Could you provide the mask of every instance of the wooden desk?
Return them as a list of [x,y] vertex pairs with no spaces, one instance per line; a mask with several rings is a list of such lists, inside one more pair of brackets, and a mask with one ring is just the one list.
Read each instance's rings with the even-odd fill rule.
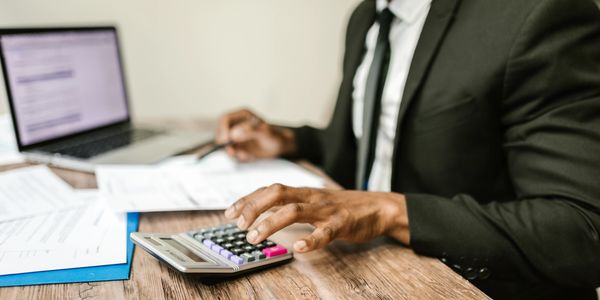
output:
[[[306,254],[297,254],[291,263],[222,283],[207,285],[181,274],[160,263],[144,251],[136,248],[134,254],[130,280],[120,281],[0,288],[0,299],[86,299],[90,298],[109,299],[317,299],[372,299],[376,298],[393,299],[488,299],[487,296],[436,259],[416,255],[409,249],[387,239],[382,238],[367,244],[355,245],[343,242],[335,242],[325,249]],[[141,215],[139,231],[148,232],[177,233],[195,228],[218,225],[226,221],[221,212],[208,212],[145,213]],[[60,176],[76,188],[96,188],[94,175],[61,169],[52,169]],[[303,225],[294,225],[275,235],[274,239],[290,248],[294,240],[308,233],[310,228]],[[24,166],[0,166],[0,171]]]

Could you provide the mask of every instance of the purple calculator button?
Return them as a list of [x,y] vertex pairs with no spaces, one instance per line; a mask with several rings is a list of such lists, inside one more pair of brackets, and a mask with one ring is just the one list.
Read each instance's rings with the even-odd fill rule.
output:
[[215,244],[211,246],[211,248],[214,252],[219,253],[220,253],[221,249],[222,251],[223,249],[224,248],[216,244]]
[[233,262],[238,265],[240,265],[244,263],[244,260],[240,257],[236,255],[234,255],[229,258],[232,262]]
[[221,250],[219,254],[227,259],[230,259],[231,255],[232,256],[234,255],[229,251],[225,249]]
[[216,244],[212,241],[208,239],[206,239],[203,241],[204,242],[202,243],[210,248],[214,245]]

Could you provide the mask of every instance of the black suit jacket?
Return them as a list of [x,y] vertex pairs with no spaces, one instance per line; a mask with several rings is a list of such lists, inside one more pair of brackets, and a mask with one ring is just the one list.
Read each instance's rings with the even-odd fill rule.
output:
[[[418,253],[439,258],[490,295],[499,298],[517,298],[594,297],[593,287],[600,286],[600,13],[592,0],[433,0],[410,70],[399,114],[393,162],[392,190],[406,195],[411,235],[411,247]],[[351,126],[353,78],[365,52],[365,36],[375,17],[375,1],[364,1],[354,12],[348,25],[343,66],[343,78],[335,111],[329,126],[324,129],[305,127],[295,129],[300,156],[319,164],[335,179],[347,188],[354,187],[357,145]]]

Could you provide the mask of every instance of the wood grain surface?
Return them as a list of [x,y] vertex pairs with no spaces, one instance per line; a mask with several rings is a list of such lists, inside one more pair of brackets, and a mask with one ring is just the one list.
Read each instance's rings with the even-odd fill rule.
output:
[[[341,242],[335,242],[325,249],[306,254],[297,254],[291,263],[224,282],[209,284],[171,269],[159,262],[139,248],[135,248],[130,280],[120,281],[0,288],[0,299],[213,299],[445,299],[487,299],[487,296],[436,259],[419,256],[396,242],[385,238],[381,238],[366,244],[358,245]],[[218,225],[226,221],[220,211],[206,212],[146,213],[141,215],[139,231],[146,232],[177,233],[195,228]],[[96,188],[94,175],[68,170],[53,168],[53,171],[76,188]],[[311,227],[307,225],[292,225],[272,238],[285,246],[290,247],[294,240],[310,232]],[[25,166],[26,165],[0,166],[1,171]]]
[[[380,238],[369,243],[358,245],[337,241],[324,249],[305,254],[297,254],[290,263],[220,283],[209,284],[178,272],[159,262],[140,248],[135,247],[130,280],[116,281],[0,288],[0,299],[224,299],[462,299],[489,299],[486,295],[438,260],[417,255],[411,250],[390,239]],[[139,232],[178,233],[196,228],[220,225],[226,221],[221,210],[197,212],[143,213],[140,217]],[[141,123],[147,125],[157,125],[162,128],[177,128],[214,130],[215,120],[170,120],[156,119]],[[93,174],[57,168],[51,169],[75,188],[96,188],[96,180]],[[298,224],[290,226],[271,238],[290,249],[295,240],[312,231],[311,226]],[[302,166],[324,178],[328,188],[341,188],[317,168],[305,162],[299,162]],[[29,165],[22,164],[9,166],[0,166],[0,172]],[[191,152],[201,153],[207,149],[201,148]]]

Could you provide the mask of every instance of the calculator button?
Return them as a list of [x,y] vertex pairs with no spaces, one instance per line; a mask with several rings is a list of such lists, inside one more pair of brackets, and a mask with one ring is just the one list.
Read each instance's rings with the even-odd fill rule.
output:
[[225,242],[225,239],[221,238],[216,238],[218,239],[214,239],[213,241],[218,244],[221,244]]
[[222,247],[228,250],[232,249],[233,247],[234,249],[234,245],[231,243],[224,243],[226,244],[222,244]]
[[236,240],[237,239],[233,236],[227,236],[225,239],[230,242],[232,242]]
[[196,240],[201,241],[204,239],[203,235],[201,233],[197,233],[192,236],[196,239]]
[[214,244],[215,246],[215,243],[209,239],[205,239],[204,241],[203,239],[203,244],[209,247],[210,249]]
[[219,231],[215,231],[213,234],[217,237],[221,237],[226,233],[222,230],[217,230]]
[[244,239],[245,239],[246,235],[247,234],[241,233],[239,233],[235,235],[236,238],[241,240]]
[[214,237],[216,236],[211,232],[207,233],[205,233],[204,236],[204,238],[209,239],[213,238]]
[[233,254],[238,255],[244,252],[244,250],[240,248],[235,248],[230,250]]
[[245,261],[243,262],[251,262],[255,260],[256,258],[252,255],[248,253],[245,253],[241,254],[241,258]]
[[282,246],[273,246],[275,247],[266,248],[262,250],[263,254],[267,255],[265,256],[268,257],[272,257],[282,255],[287,253],[288,252],[286,248]]
[[233,244],[238,247],[241,247],[246,244],[245,242],[241,241],[235,241]]
[[238,265],[240,265],[244,263],[244,260],[240,257],[236,255],[234,255],[232,256],[228,259]]
[[257,260],[265,259],[266,257],[266,255],[260,251],[258,250],[256,250],[251,253],[256,259]]
[[233,253],[225,249],[224,249],[220,251],[219,254],[227,259],[230,259],[231,256],[233,256]]
[[267,247],[272,247],[277,245],[273,242],[269,240],[267,240],[262,243]]
[[261,250],[267,247],[262,243],[259,243],[253,246],[259,250]]
[[216,244],[215,244],[211,246],[211,250],[212,250],[217,253],[220,253],[221,249],[222,251],[223,249],[224,248]]
[[248,245],[245,246],[244,245],[242,249],[247,252],[251,252],[255,250],[256,248],[252,246]]

